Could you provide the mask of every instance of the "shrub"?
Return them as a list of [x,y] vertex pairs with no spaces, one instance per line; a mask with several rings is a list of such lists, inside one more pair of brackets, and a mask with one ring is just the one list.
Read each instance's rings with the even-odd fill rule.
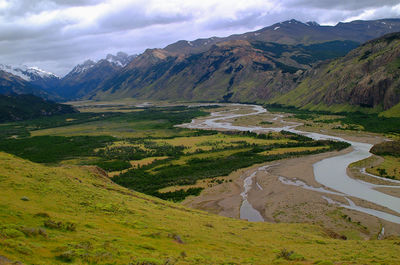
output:
[[63,262],[69,262],[67,263],[73,262],[76,256],[76,254],[72,251],[67,251],[60,254],[61,255],[56,256],[56,259]]
[[33,216],[37,217],[46,218],[50,218],[49,214],[48,214],[44,212],[40,212],[38,213],[37,213]]
[[22,227],[18,230],[25,234],[25,236],[32,237],[40,235],[44,237],[47,237],[47,234],[45,229],[41,228],[23,227]]
[[48,228],[53,229],[69,231],[76,231],[76,224],[71,222],[62,223],[64,222],[60,222],[62,221],[57,222],[53,220],[49,219],[45,221],[44,222],[44,226]]
[[301,261],[306,259],[302,256],[303,255],[298,254],[293,251],[288,251],[288,250],[284,248],[277,254],[277,258],[282,258],[286,260],[295,261]]
[[11,228],[7,228],[3,230],[2,229],[1,234],[8,238],[13,238],[24,237],[24,233],[23,233],[20,231],[16,229]]

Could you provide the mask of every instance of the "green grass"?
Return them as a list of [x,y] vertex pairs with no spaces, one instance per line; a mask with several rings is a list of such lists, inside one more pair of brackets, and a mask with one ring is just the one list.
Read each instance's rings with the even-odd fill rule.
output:
[[[162,264],[168,263],[173,264],[309,264],[325,262],[324,264],[397,264],[399,239],[375,241],[343,240],[329,238],[321,227],[305,224],[286,224],[254,223],[222,217],[191,209],[129,190],[113,183],[108,179],[84,169],[76,167],[48,167],[34,163],[0,152],[0,254],[13,261],[18,261],[28,264]],[[297,255],[286,255],[299,260],[291,261],[282,256],[283,249]]]
[[[36,136],[31,137],[7,138],[0,139],[0,150],[39,163],[56,163],[85,165],[96,165],[109,172],[113,172],[113,180],[119,184],[157,197],[179,201],[190,195],[198,195],[202,189],[197,188],[181,190],[162,194],[158,190],[172,186],[194,185],[197,180],[228,175],[235,170],[255,164],[284,158],[328,151],[347,147],[334,142],[313,141],[306,137],[289,133],[264,134],[227,132],[223,133],[212,131],[191,130],[173,127],[174,125],[188,122],[193,118],[207,114],[199,108],[168,107],[166,108],[153,108],[127,113],[84,113],[50,119],[53,123],[41,119],[17,124]],[[137,168],[131,166],[132,162],[152,157],[165,157],[165,158]],[[269,155],[265,152],[279,148],[287,151]]]
[[131,133],[136,136],[146,137],[154,137],[156,133],[162,133],[165,135],[173,135],[183,130],[173,126],[175,125],[190,122],[193,118],[207,115],[206,109],[213,107],[194,108],[178,107],[151,108],[140,111],[125,113],[120,112],[98,113],[75,113],[35,119],[33,120],[4,124],[0,124],[0,138],[9,138],[10,136],[25,137],[30,135],[37,136],[51,135],[64,136],[89,135],[97,136],[100,135],[111,135],[115,134],[119,137],[127,137]]
[[76,136],[72,137],[54,136],[37,136],[39,137],[34,137],[19,139],[14,139],[0,140],[0,150],[9,153],[16,155],[23,158],[28,159],[34,162],[45,163],[55,163],[63,160],[86,156],[90,156],[94,154],[94,149],[104,147],[116,139],[109,136]]
[[[320,122],[327,123],[339,122],[346,125],[349,129],[353,128],[357,130],[361,128],[363,130],[371,132],[380,133],[400,133],[400,118],[394,117],[386,117],[380,116],[376,113],[348,112],[339,112],[335,113],[328,111],[316,111],[294,108],[296,107],[290,107],[284,106],[277,104],[272,104],[270,105],[266,105],[266,107],[269,111],[276,112],[280,112],[291,113],[295,114],[294,118],[299,118],[299,119],[316,121]],[[344,117],[322,120],[321,121],[318,117],[322,115],[330,115],[335,116],[339,115]]]
[[[221,176],[225,176],[238,169],[243,168],[259,163],[297,156],[317,153],[346,148],[350,144],[327,141],[314,141],[306,137],[289,133],[284,133],[276,135],[275,142],[267,140],[265,135],[258,135],[251,133],[229,133],[234,139],[239,140],[238,136],[242,136],[242,141],[236,141],[237,145],[224,146],[222,149],[214,149],[207,151],[198,150],[195,155],[184,154],[178,152],[168,155],[171,159],[159,161],[143,167],[129,170],[117,176],[113,176],[113,181],[121,185],[144,193],[162,198],[166,197],[158,190],[171,186],[193,185],[199,180],[209,178],[213,178]],[[265,154],[266,151],[289,147],[289,151],[284,152],[277,154]],[[177,201],[181,200],[185,197],[182,190],[176,193],[177,197],[173,197],[170,193],[168,198]],[[256,139],[263,139],[265,142],[252,143],[245,139],[252,138]],[[186,196],[192,195],[193,191],[187,191]],[[278,140],[288,139],[291,141],[280,141]],[[324,147],[320,149],[315,149],[315,147]],[[206,141],[207,144],[214,144]],[[160,153],[153,156],[160,156]],[[220,140],[225,138],[218,137]],[[220,154],[223,149],[223,155]]]
[[400,158],[399,156],[383,155],[384,161],[380,164],[374,167],[366,169],[368,170],[366,171],[372,174],[391,179],[400,180],[400,166],[399,168],[400,162]]

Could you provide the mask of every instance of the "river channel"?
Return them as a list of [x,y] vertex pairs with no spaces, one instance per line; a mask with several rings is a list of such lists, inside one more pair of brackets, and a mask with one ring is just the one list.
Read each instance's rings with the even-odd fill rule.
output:
[[[330,204],[336,204],[342,207],[366,213],[388,221],[400,224],[400,217],[389,213],[372,209],[357,206],[349,197],[358,198],[386,208],[400,215],[400,198],[386,194],[374,189],[381,187],[388,187],[387,185],[377,185],[351,178],[347,173],[347,168],[352,163],[367,158],[372,155],[369,151],[372,145],[366,143],[350,141],[342,138],[318,133],[313,133],[302,131],[295,129],[302,124],[291,122],[286,122],[282,120],[282,115],[277,115],[272,119],[276,122],[279,118],[284,126],[278,127],[268,128],[256,126],[247,126],[233,125],[231,121],[236,118],[261,114],[268,111],[261,106],[256,105],[234,104],[230,104],[231,110],[212,113],[210,117],[202,120],[193,120],[192,123],[183,125],[188,128],[250,131],[259,133],[273,131],[281,131],[283,130],[304,135],[316,140],[327,139],[349,142],[354,150],[349,153],[324,159],[318,162],[313,165],[315,180],[322,185],[335,191],[334,194],[343,196],[347,200],[348,204],[343,204],[336,202],[325,196],[322,197]],[[247,199],[248,193],[254,186],[260,188],[260,185],[253,185],[254,179],[258,171],[267,170],[266,166],[257,169],[244,179],[244,190],[241,194],[243,199],[240,211],[240,218],[252,221],[264,221],[262,216],[251,204]],[[295,181],[288,180],[282,177],[280,181],[285,184],[290,185],[294,185],[327,194],[333,192],[322,188],[314,188]],[[389,186],[396,188],[400,188],[400,186]]]

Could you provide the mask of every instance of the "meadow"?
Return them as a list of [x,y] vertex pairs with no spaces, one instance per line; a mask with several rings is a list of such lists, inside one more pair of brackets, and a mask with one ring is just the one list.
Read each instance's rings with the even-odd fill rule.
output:
[[277,104],[271,104],[265,106],[270,112],[280,112],[293,114],[293,117],[299,119],[306,121],[321,123],[331,124],[335,123],[337,125],[332,129],[345,130],[360,130],[369,132],[399,135],[400,133],[400,118],[396,117],[388,117],[380,116],[375,113],[349,112],[338,112],[336,113],[324,111],[313,111],[284,106]]
[[[8,124],[9,128],[20,128],[28,133],[14,137],[0,139],[0,150],[34,162],[55,165],[96,165],[109,173],[113,181],[121,185],[146,194],[173,201],[180,201],[191,195],[197,195],[202,191],[202,187],[185,188],[201,180],[226,176],[238,169],[265,162],[291,157],[342,149],[348,147],[347,144],[328,141],[314,141],[305,137],[286,132],[279,133],[259,134],[244,132],[222,132],[202,130],[191,130],[174,127],[197,117],[207,115],[206,111],[214,106],[191,108],[176,106],[172,107],[135,109],[131,112],[81,113],[68,116],[56,117],[51,121],[41,119],[12,124]],[[172,186],[181,188],[166,192],[159,191]],[[141,162],[146,159],[146,164]]]

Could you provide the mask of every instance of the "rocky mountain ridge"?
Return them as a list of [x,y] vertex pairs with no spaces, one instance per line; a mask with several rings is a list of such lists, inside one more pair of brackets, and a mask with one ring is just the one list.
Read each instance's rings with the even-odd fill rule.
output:
[[272,100],[273,103],[294,106],[299,108],[340,111],[341,110],[359,110],[363,108],[377,111],[388,110],[400,103],[400,33],[393,33],[368,42],[341,58],[320,65],[307,72],[302,78],[295,89],[284,95]]

